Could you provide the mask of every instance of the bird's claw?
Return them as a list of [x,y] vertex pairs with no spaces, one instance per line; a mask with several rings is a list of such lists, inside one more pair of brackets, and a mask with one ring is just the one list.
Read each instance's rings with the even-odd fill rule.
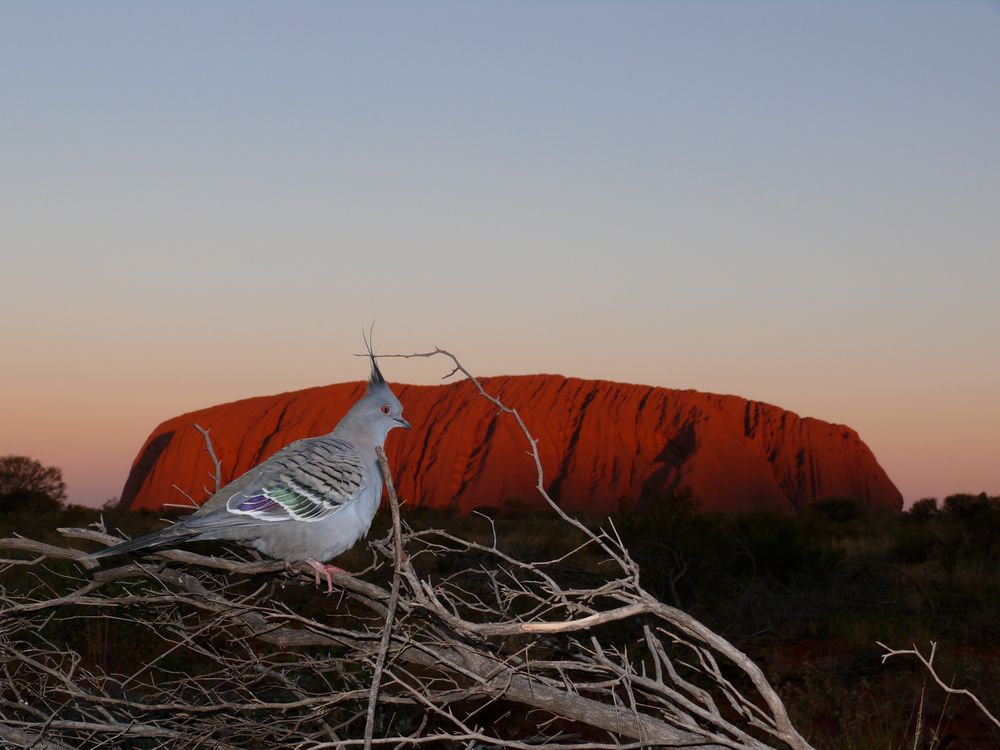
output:
[[332,595],[333,589],[332,574],[337,573],[344,574],[348,574],[346,570],[334,565],[324,564],[310,558],[307,562],[315,572],[315,584],[319,587],[321,580],[321,574],[327,582],[327,593]]

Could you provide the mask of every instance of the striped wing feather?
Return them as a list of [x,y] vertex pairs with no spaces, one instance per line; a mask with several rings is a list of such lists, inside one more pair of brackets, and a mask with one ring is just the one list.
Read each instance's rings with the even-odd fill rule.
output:
[[358,497],[366,485],[361,457],[348,442],[333,438],[320,438],[295,442],[268,460],[269,465],[252,487],[233,495],[227,502],[227,509],[230,513],[247,515],[265,521],[292,521],[315,522],[328,517],[352,500]]

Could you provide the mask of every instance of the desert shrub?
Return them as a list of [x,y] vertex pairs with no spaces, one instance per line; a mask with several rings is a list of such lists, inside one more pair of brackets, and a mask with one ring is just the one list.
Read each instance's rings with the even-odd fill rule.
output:
[[803,521],[796,516],[767,513],[752,513],[738,517],[739,542],[754,560],[755,573],[788,584],[818,583],[826,579],[841,559],[841,555],[820,538],[813,534]]
[[914,564],[924,563],[930,560],[938,560],[943,559],[946,553],[946,546],[943,540],[932,527],[924,524],[907,524],[901,526],[893,536],[892,557],[895,562]]
[[20,489],[0,496],[0,514],[4,515],[19,514],[48,514],[58,512],[62,506],[60,500],[38,490]]
[[990,499],[984,492],[976,495],[965,493],[958,493],[946,497],[943,504],[943,508],[944,512],[957,516],[964,517],[975,515],[990,508]]
[[912,517],[917,518],[923,518],[936,515],[939,511],[937,498],[932,497],[928,497],[915,501],[907,513]]
[[839,497],[832,497],[818,501],[810,507],[813,512],[835,523],[845,523],[858,520],[866,515],[866,508],[861,502],[853,498]]

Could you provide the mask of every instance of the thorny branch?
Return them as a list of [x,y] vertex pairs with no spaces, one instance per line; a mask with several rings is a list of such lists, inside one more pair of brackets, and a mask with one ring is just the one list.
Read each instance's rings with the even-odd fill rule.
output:
[[[340,591],[330,598],[312,589],[310,568],[287,570],[285,564],[171,549],[97,570],[84,551],[18,538],[0,539],[0,550],[10,551],[0,568],[20,577],[0,578],[0,742],[20,748],[217,748],[282,747],[302,749],[405,746],[577,750],[658,747],[809,750],[764,674],[743,652],[683,612],[660,602],[640,585],[640,571],[613,529],[593,531],[564,512],[548,494],[536,442],[518,412],[490,394],[450,353],[437,349],[414,357],[446,356],[497,409],[514,418],[529,444],[540,493],[580,542],[571,552],[548,561],[524,562],[504,552],[494,530],[490,544],[467,540],[441,530],[414,530],[402,525],[388,465],[380,454],[393,522],[391,533],[370,543],[376,562],[357,576],[336,576]],[[581,585],[578,570],[596,555],[614,564],[615,574]],[[102,529],[62,529],[67,537],[108,545],[119,540]]]

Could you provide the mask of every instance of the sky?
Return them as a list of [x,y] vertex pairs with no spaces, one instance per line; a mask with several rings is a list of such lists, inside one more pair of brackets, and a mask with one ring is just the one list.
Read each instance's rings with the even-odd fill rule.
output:
[[[549,373],[735,394],[856,428],[909,503],[924,496],[1000,490],[1000,8],[997,2],[609,2],[147,2],[0,2],[0,455],[23,454],[63,468],[72,502],[94,505],[116,496],[145,437],[168,417],[217,403],[365,377],[360,331],[373,321],[381,353],[449,348],[476,374]],[[436,361],[395,360],[383,368],[391,381],[436,383],[448,368]]]

